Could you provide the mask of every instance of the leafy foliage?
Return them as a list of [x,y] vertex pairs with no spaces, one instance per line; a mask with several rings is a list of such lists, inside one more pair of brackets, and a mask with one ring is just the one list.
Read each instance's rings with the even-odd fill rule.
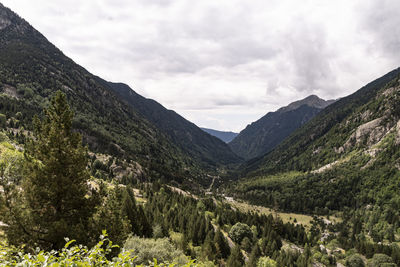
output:
[[[98,243],[90,249],[81,245],[75,245],[76,241],[74,240],[68,241],[63,248],[57,251],[53,250],[49,252],[41,251],[37,251],[33,254],[24,254],[13,248],[0,243],[0,264],[6,266],[50,266],[54,267],[59,266],[80,266],[84,267],[89,266],[148,266],[146,261],[146,265],[140,264],[137,257],[132,255],[133,251],[125,250],[116,257],[109,259],[109,255],[116,246],[108,238],[106,232],[103,232]],[[154,260],[150,264],[155,267],[169,267],[176,266],[175,263],[165,263]],[[185,264],[179,266],[200,266],[189,261]]]
[[130,251],[132,257],[136,257],[135,263],[140,264],[147,264],[155,259],[159,262],[168,263],[175,263],[180,266],[188,264],[190,261],[186,255],[180,250],[174,247],[167,238],[155,239],[145,239],[137,237],[129,237],[124,244],[124,251]]
[[252,239],[253,235],[251,230],[249,226],[247,224],[241,223],[235,223],[237,224],[233,225],[229,233],[229,235],[232,239],[232,240],[238,244],[240,244],[244,238]]

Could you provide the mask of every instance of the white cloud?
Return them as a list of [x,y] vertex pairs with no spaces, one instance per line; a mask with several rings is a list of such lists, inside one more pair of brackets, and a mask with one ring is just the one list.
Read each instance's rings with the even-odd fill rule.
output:
[[397,51],[400,44],[400,18],[395,11],[400,10],[400,2],[393,0],[375,1],[371,0],[339,1],[317,0],[296,1],[292,0],[273,1],[205,0],[200,1],[172,0],[107,0],[95,1],[59,0],[55,1],[37,0],[3,0],[3,4],[11,8],[27,20],[69,56],[95,74],[109,80],[125,82],[145,96],[155,99],[167,107],[173,109],[198,125],[225,130],[239,130],[268,112],[311,94],[316,94],[324,98],[335,98],[350,94],[368,82],[397,66],[400,57]]

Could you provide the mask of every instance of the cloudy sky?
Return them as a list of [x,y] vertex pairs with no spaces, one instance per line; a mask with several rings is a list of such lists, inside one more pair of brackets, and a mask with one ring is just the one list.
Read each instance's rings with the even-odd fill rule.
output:
[[0,0],[29,22],[67,55],[94,74],[108,80],[127,83],[137,92],[147,97],[155,99],[168,108],[174,110],[198,125],[221,130],[239,131],[268,112],[314,93],[325,99],[338,98],[352,93],[368,82],[400,66],[400,0],[250,0],[85,0]]

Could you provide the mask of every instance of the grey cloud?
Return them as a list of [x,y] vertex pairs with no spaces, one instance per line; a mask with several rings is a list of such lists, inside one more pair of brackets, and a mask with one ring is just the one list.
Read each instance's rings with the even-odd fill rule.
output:
[[303,21],[299,21],[296,26],[287,37],[289,56],[289,61],[291,62],[295,72],[294,84],[291,85],[298,90],[307,92],[311,94],[315,90],[323,88],[328,90],[335,86],[335,77],[330,67],[329,61],[331,57],[335,57],[335,54],[331,55],[329,51],[330,49],[327,43],[324,30],[317,25],[311,25]]
[[[56,1],[38,0],[3,0],[4,4],[14,9],[29,21],[70,57],[93,73],[107,79],[136,85],[139,92],[185,114],[190,118],[191,111],[195,110],[194,122],[206,126],[205,122],[217,117],[220,122],[226,117],[225,129],[239,129],[267,112],[314,93],[324,98],[336,98],[350,93],[398,64],[400,41],[400,17],[397,13],[400,8],[399,0],[383,0],[329,1],[313,0],[301,2],[294,0],[254,1],[230,0],[204,0],[198,1],[176,0],[102,0],[96,1],[60,0]],[[351,27],[358,22],[359,28]]]
[[400,1],[396,0],[392,0],[372,1],[370,0],[360,5],[359,9],[362,13],[360,20],[361,28],[370,32],[373,36],[371,49],[375,50],[377,49],[381,49],[383,53],[397,60],[400,60],[399,47],[400,49],[400,18],[399,14],[400,8]]

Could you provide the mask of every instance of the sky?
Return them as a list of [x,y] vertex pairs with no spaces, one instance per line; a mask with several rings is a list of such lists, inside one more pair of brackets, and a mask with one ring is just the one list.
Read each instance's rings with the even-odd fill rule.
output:
[[312,94],[325,99],[334,99],[351,94],[369,82],[400,66],[400,0],[250,0],[84,0],[0,0],[5,5],[25,19],[68,56],[94,74],[110,81],[126,83],[143,96],[154,99],[201,127],[238,132],[267,113]]

